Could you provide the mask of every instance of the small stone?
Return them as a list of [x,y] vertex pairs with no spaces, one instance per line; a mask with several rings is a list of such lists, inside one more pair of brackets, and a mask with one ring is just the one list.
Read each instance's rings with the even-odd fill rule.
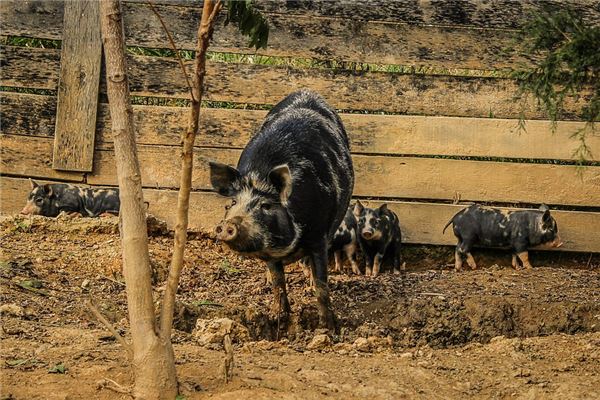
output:
[[370,344],[368,340],[369,339],[363,338],[362,337],[356,339],[353,345],[356,349],[357,350],[363,352],[369,352],[370,350]]
[[230,334],[233,341],[236,342],[248,341],[249,335],[247,329],[243,326],[227,318],[218,318],[216,319],[198,319],[193,334],[199,345],[217,344],[222,345],[225,334]]
[[89,287],[90,283],[91,282],[87,279],[84,279],[81,284],[81,288],[83,289],[87,289]]
[[331,340],[328,335],[324,334],[316,334],[311,341],[307,346],[307,350],[318,351],[323,350],[331,345]]
[[0,306],[0,315],[8,314],[9,315],[20,317],[24,316],[24,311],[23,307],[13,303],[9,304],[4,304]]

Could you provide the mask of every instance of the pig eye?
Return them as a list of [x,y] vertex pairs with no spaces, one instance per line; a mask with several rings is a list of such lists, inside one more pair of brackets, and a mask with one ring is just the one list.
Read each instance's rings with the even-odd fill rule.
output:
[[266,211],[270,210],[271,208],[271,204],[269,203],[262,203],[260,207],[261,207],[261,210]]
[[41,198],[37,198],[36,197],[35,202],[37,205],[41,205],[43,203],[43,199]]

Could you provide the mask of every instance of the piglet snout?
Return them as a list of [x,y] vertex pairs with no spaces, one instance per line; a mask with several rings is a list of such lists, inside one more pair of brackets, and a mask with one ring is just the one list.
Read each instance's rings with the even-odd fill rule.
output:
[[363,232],[362,230],[362,235],[365,239],[369,240],[373,235],[373,233],[372,231],[364,230]]
[[215,227],[215,232],[218,239],[227,242],[234,240],[238,235],[239,230],[237,225],[230,221],[223,221]]

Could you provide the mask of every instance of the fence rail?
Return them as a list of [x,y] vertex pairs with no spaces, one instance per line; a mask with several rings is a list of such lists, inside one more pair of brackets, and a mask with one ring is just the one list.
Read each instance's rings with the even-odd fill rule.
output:
[[[525,207],[543,202],[562,209],[555,212],[565,244],[564,250],[600,252],[600,239],[591,233],[600,230],[600,135],[591,135],[587,140],[593,154],[582,174],[574,165],[577,141],[569,136],[586,126],[577,116],[590,91],[576,101],[567,102],[564,120],[557,123],[555,133],[534,101],[515,101],[516,84],[498,71],[530,63],[514,39],[514,30],[522,27],[524,14],[540,8],[540,2],[529,0],[505,2],[382,2],[378,0],[361,7],[352,1],[260,2],[272,26],[269,49],[253,53],[233,27],[218,26],[211,51],[253,55],[243,58],[223,54],[208,63],[205,99],[213,103],[202,109],[202,132],[196,141],[190,228],[210,230],[221,216],[224,200],[209,192],[208,159],[235,164],[242,148],[259,127],[268,109],[290,92],[304,87],[318,91],[338,110],[349,134],[356,172],[355,195],[373,206],[385,201],[398,213],[407,243],[454,244],[452,233],[441,234],[441,227],[463,206],[448,204],[458,195],[462,200]],[[96,186],[117,184],[104,79],[100,73],[98,103],[94,135],[86,141],[95,144],[90,172],[53,168],[53,152],[65,149],[60,141],[55,144],[57,121],[69,122],[68,116],[57,107],[57,93],[77,98],[72,84],[60,75],[65,49],[18,46],[6,36],[21,36],[65,41],[63,1],[0,1],[4,43],[0,49],[1,78],[0,109],[2,120],[0,136],[0,214],[19,212],[29,190],[28,176],[44,181],[61,181]],[[172,224],[179,168],[179,143],[187,118],[185,81],[174,57],[128,55],[131,93],[157,105],[135,105],[134,115],[145,196],[151,212]],[[128,45],[149,48],[140,53],[157,54],[153,49],[169,47],[157,20],[143,1],[128,0],[123,3]],[[158,8],[182,50],[193,48],[200,6],[199,1],[157,1]],[[600,23],[600,1],[569,1],[589,23]],[[61,153],[67,162],[82,156],[76,150]],[[517,125],[520,115],[528,119],[523,132]],[[367,63],[355,70],[348,62]],[[257,59],[254,54],[277,58]]]

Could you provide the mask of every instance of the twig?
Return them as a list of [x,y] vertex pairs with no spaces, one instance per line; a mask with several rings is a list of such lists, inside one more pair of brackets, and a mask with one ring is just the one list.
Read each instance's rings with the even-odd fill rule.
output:
[[232,342],[230,336],[230,331],[224,335],[223,344],[225,352],[225,357],[223,367],[224,378],[226,383],[230,382],[233,375],[234,360],[234,356]]
[[97,382],[97,385],[98,389],[106,388],[115,392],[128,395],[134,398],[134,396],[131,388],[127,388],[108,378],[103,378]]
[[429,296],[437,296],[444,297],[445,295],[441,293],[424,292],[420,292],[422,293],[418,293],[418,295]]
[[87,300],[86,299],[85,304],[99,322],[101,322],[107,329],[116,339],[122,346],[125,350],[129,361],[133,360],[133,353],[130,344],[126,342],[124,338],[120,335],[112,325],[102,314],[97,308],[94,304],[91,298]]
[[118,281],[107,276],[101,275],[99,275],[99,278],[102,279],[107,280],[122,286],[126,286],[127,285],[123,282]]
[[153,12],[159,20],[167,36],[172,48],[174,51],[178,60],[181,70],[185,78],[187,86],[189,90],[191,97],[193,101],[198,101],[195,99],[193,89],[191,84],[182,59],[179,50],[176,46],[171,34],[167,27],[162,18],[156,9],[152,1],[153,0],[147,0],[147,2]]

